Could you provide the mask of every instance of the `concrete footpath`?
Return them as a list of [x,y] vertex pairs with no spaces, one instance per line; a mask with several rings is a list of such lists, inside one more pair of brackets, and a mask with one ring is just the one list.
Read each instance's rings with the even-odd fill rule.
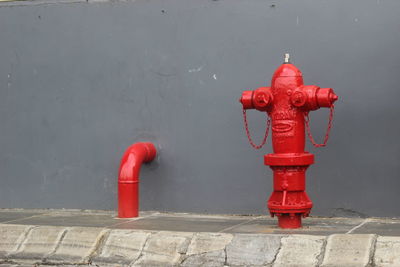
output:
[[44,265],[71,266],[82,265],[105,266],[400,266],[400,219],[359,218],[309,218],[304,221],[304,228],[296,230],[282,230],[276,227],[276,221],[268,216],[237,216],[182,214],[176,214],[153,212],[144,212],[139,219],[116,219],[114,212],[65,210],[0,210],[0,266],[33,266]]

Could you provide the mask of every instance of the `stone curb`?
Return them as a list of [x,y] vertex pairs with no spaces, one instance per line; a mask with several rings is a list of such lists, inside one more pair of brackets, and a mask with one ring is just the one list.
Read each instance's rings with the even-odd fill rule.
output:
[[11,225],[0,224],[0,266],[22,266],[45,265],[70,266],[88,264],[100,266],[250,266],[272,266],[276,267],[285,266],[400,266],[400,237],[377,236],[370,234],[336,234],[328,236],[298,235],[242,234],[212,233],[193,233],[187,232],[116,230],[92,227],[66,227]]

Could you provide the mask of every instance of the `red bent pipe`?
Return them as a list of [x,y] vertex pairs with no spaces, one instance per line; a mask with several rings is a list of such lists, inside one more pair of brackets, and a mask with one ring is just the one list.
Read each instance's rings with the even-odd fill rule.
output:
[[157,152],[155,146],[151,143],[137,143],[130,146],[125,152],[121,160],[119,171],[118,184],[118,218],[127,218],[138,217],[139,197],[139,175],[141,166],[143,162],[151,162],[155,157]]

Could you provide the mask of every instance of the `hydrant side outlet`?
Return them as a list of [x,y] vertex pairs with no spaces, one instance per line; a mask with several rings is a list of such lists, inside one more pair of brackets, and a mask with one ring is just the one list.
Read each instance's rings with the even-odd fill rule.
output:
[[[292,64],[288,63],[288,55],[285,55],[285,62],[275,72],[272,78],[271,87],[262,87],[253,91],[244,91],[241,100],[247,133],[250,141],[252,143],[247,127],[246,109],[255,109],[267,113],[271,125],[273,153],[264,156],[264,163],[273,170],[273,192],[268,201],[268,206],[271,216],[277,216],[280,228],[301,228],[301,217],[308,217],[313,204],[305,191],[305,180],[307,167],[314,163],[314,155],[305,151],[305,132],[316,147],[325,146],[329,136],[333,114],[334,103],[338,98],[331,88],[320,88],[314,85],[308,86],[303,85],[303,79],[301,71]],[[327,107],[331,108],[328,130],[323,144],[317,144],[310,133],[308,112],[322,107]]]

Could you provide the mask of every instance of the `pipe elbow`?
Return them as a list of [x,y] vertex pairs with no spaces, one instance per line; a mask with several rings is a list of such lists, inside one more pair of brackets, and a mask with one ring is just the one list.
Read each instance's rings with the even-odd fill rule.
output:
[[155,146],[151,143],[135,143],[128,148],[125,152],[121,160],[119,171],[119,176],[118,183],[137,183],[139,179],[140,168],[143,163],[151,162],[155,157],[157,152]]
[[138,217],[139,213],[139,175],[141,166],[143,162],[151,162],[155,157],[157,152],[155,146],[151,143],[137,143],[130,146],[123,155],[120,165],[118,179],[118,218],[129,218]]

